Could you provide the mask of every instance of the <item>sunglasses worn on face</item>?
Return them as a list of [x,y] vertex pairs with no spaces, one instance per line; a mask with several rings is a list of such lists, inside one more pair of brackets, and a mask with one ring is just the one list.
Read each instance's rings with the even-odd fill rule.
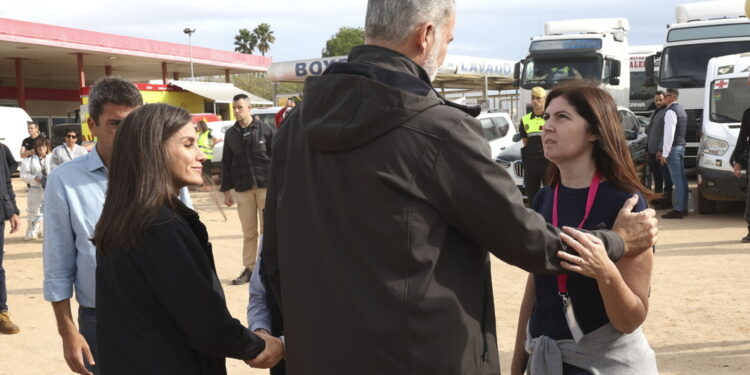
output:
[[74,139],[78,137],[75,135],[66,135],[66,138],[70,138]]

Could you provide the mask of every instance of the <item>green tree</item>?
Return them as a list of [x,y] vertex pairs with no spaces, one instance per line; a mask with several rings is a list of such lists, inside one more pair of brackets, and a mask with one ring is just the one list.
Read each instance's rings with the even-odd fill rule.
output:
[[350,50],[354,47],[364,44],[364,29],[360,27],[359,28],[347,27],[341,27],[337,33],[333,35],[326,43],[326,48],[322,50],[322,57],[343,56],[348,55]]
[[270,29],[270,25],[266,23],[260,23],[253,31],[253,35],[255,36],[257,43],[257,47],[263,57],[270,49],[270,44],[275,43],[276,40],[272,30]]
[[239,33],[235,37],[234,46],[235,44],[235,51],[240,53],[253,54],[254,50],[258,45],[258,39],[256,33],[251,33],[248,29],[244,28],[239,30]]

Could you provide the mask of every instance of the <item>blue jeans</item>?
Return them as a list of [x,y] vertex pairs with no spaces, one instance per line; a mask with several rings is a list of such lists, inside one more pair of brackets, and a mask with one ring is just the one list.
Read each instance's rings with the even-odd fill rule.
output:
[[672,146],[670,153],[667,157],[667,165],[671,179],[674,185],[674,210],[682,211],[686,213],[688,210],[687,204],[688,192],[688,186],[684,166],[684,162],[685,146],[683,145]]
[[[79,306],[78,313],[78,317],[79,331],[88,344],[95,362],[96,364],[98,361],[98,349],[96,331],[96,314],[95,309]],[[84,363],[87,369],[97,375],[99,375],[98,366],[90,366],[84,357]]]
[[0,224],[0,312],[6,311],[8,310],[7,301],[7,291],[6,282],[5,271],[3,267],[3,261],[4,255],[3,251],[4,245],[4,227],[5,223],[3,220]]

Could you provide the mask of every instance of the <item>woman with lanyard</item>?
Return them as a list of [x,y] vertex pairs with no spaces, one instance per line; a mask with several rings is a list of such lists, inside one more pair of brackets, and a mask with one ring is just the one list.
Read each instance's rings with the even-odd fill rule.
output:
[[78,135],[75,130],[70,129],[65,132],[65,142],[62,144],[54,148],[50,156],[50,169],[53,170],[58,166],[77,157],[86,155],[87,151],[85,148],[77,144]]
[[[559,275],[531,274],[528,278],[520,313],[511,373],[520,375],[527,370],[531,375],[548,374],[657,374],[655,356],[640,328],[647,315],[648,299],[653,262],[653,251],[645,251],[634,257],[623,258],[615,264],[609,260],[600,241],[589,235],[569,228],[596,229],[611,228],[620,209],[642,210],[647,208],[646,199],[652,199],[653,194],[640,184],[623,135],[615,102],[606,91],[585,83],[574,83],[553,89],[547,97],[544,129],[542,137],[545,156],[551,162],[548,172],[548,186],[541,190],[532,204],[532,208],[543,215],[552,225],[564,228],[561,238],[569,245],[568,252],[559,252],[562,267],[572,272]],[[638,195],[637,202],[631,197]]]

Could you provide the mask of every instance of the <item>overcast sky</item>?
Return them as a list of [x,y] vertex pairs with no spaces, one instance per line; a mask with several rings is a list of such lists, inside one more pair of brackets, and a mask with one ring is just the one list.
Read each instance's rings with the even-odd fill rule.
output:
[[[186,27],[196,28],[193,45],[225,50],[234,50],[233,41],[239,28],[252,29],[262,22],[270,23],[276,39],[269,53],[277,61],[295,60],[319,57],[327,39],[343,26],[363,27],[367,0],[290,0],[284,1],[254,0],[236,1],[216,0],[208,1],[186,0],[128,0],[116,2],[68,0],[2,0],[6,4],[0,11],[1,17],[187,44],[187,36],[181,31]],[[544,22],[565,19],[626,17],[631,25],[630,45],[663,44],[667,24],[674,22],[674,5],[693,1],[663,0],[568,0],[562,1],[538,0],[457,0],[457,21],[454,41],[448,52],[453,54],[512,60],[517,60],[525,56],[530,38],[542,34]]]

